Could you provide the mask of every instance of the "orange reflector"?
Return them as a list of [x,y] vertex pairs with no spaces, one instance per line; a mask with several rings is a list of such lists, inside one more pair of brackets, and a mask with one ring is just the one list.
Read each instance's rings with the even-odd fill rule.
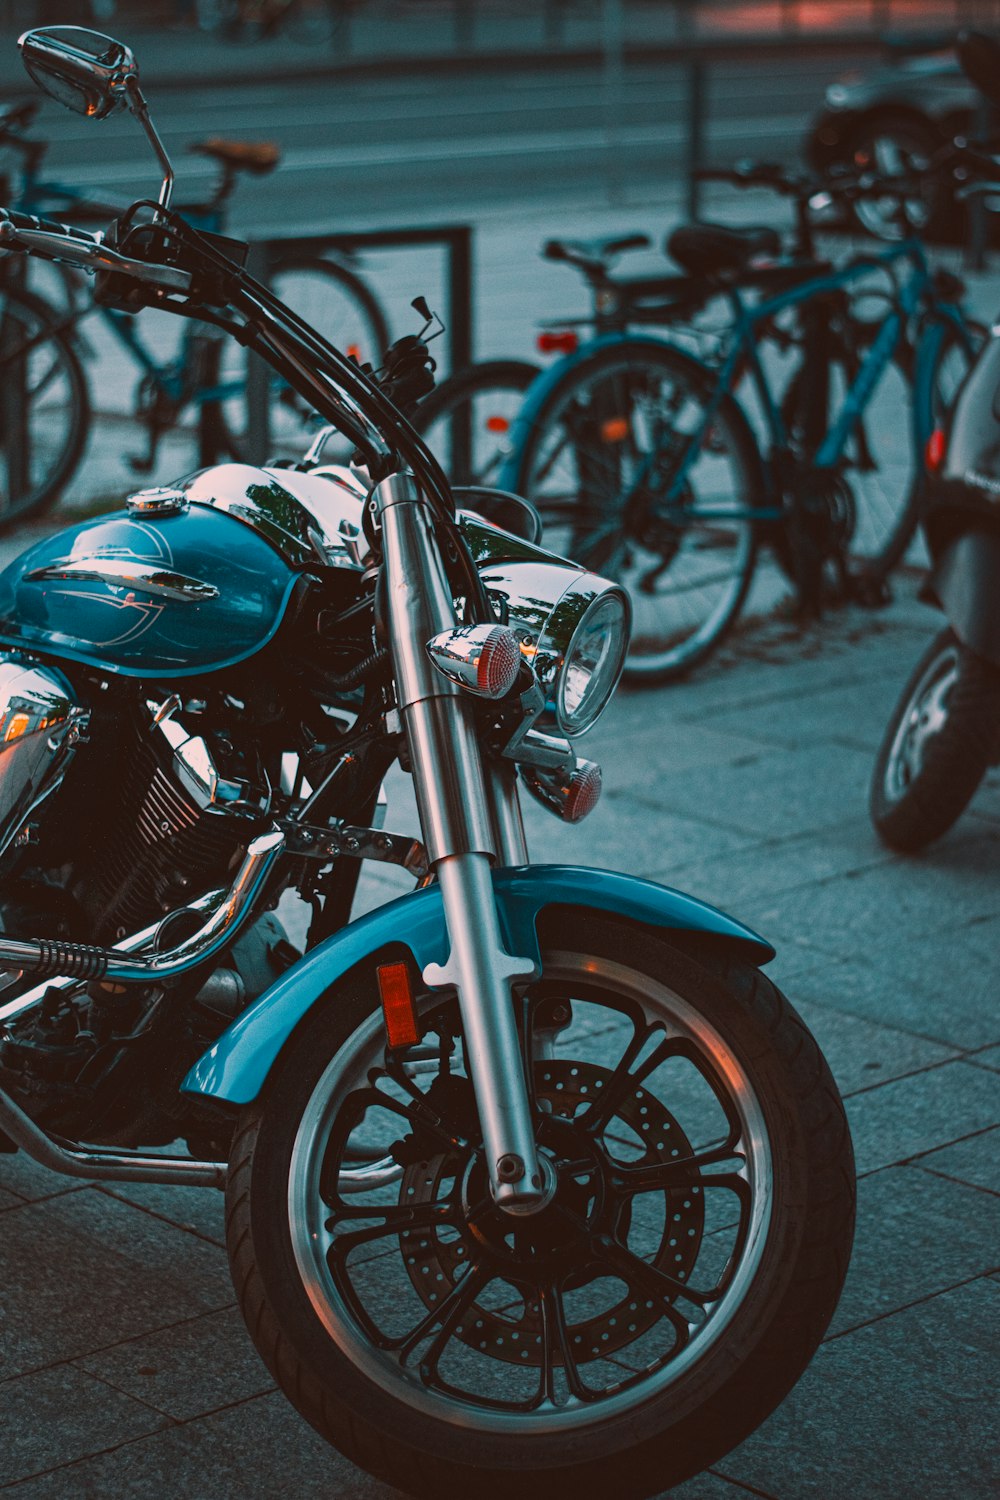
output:
[[378,966],[377,976],[389,1048],[396,1049],[413,1045],[419,1040],[419,1033],[410,984],[408,968],[404,962]]
[[496,415],[487,418],[485,425],[487,430],[492,433],[507,433],[510,428],[510,423],[508,419],[502,416]]
[[601,438],[607,442],[621,442],[627,438],[629,431],[629,423],[627,417],[609,418],[601,424],[600,431]]
[[565,331],[544,331],[537,336],[537,349],[544,354],[556,353],[563,354],[573,354],[579,346],[579,336],[577,332],[572,330]]
[[946,437],[943,429],[935,429],[927,441],[925,451],[925,461],[927,469],[931,474],[937,473],[944,461],[946,446]]
[[16,713],[12,715],[4,736],[4,741],[11,741],[23,735],[28,729],[30,725],[30,718],[26,713]]
[[359,345],[355,344],[351,344],[347,346],[346,351],[347,357],[359,364],[362,362],[361,357],[361,350]]

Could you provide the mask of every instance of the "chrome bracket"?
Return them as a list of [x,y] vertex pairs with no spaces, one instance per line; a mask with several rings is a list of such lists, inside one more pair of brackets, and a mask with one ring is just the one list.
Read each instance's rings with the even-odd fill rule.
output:
[[429,867],[426,849],[420,841],[409,836],[391,833],[382,829],[336,823],[326,827],[299,823],[292,819],[283,819],[278,822],[286,837],[286,852],[290,855],[326,860],[344,857],[373,860],[402,866],[420,880],[428,873]]

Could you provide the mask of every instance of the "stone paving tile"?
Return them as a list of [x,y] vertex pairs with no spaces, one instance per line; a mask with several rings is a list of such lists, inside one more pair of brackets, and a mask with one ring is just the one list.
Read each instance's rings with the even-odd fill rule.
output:
[[746,1500],[747,1495],[751,1493],[744,1486],[733,1483],[711,1472],[707,1472],[690,1481],[664,1492],[653,1500],[697,1500]]
[[11,1208],[21,1207],[26,1200],[12,1192],[0,1189],[0,1213]]
[[905,1166],[884,1169],[861,1179],[858,1186],[858,1220],[850,1271],[830,1332],[840,1334],[995,1269],[1000,1241],[1000,1197]]
[[325,1500],[403,1500],[398,1491],[362,1473],[323,1441],[290,1406],[282,1394],[272,1393],[219,1413],[166,1430],[8,1489],[11,1500],[154,1500],[245,1500],[251,1495],[274,1499],[279,1496],[316,1497]]
[[995,1429],[995,1406],[982,1395],[996,1384],[996,1346],[1000,1336],[1000,1286],[988,1278],[982,1278],[826,1344],[785,1402],[759,1431],[717,1466],[720,1472],[781,1500],[927,1500],[993,1500],[1000,1485]]
[[[874,860],[844,880],[815,881],[796,890],[785,890],[772,902],[759,902],[759,917],[780,920],[786,928],[808,934],[810,941],[828,951],[864,957],[889,955],[898,947],[908,952],[914,939],[937,934],[935,976],[939,985],[950,976],[952,951],[976,942],[979,925],[995,923],[1000,889],[1000,830],[979,825],[944,842],[925,860]],[[987,966],[995,985],[995,967]],[[853,817],[850,805],[845,818]]]
[[993,1075],[957,1060],[858,1094],[846,1101],[859,1175],[902,1161],[995,1124],[1000,1108],[1000,1086]]
[[927,1172],[936,1173],[1000,1195],[1000,1125],[917,1157],[913,1165]]
[[158,1412],[81,1371],[63,1365],[0,1384],[0,1488],[65,1463],[131,1441],[165,1426],[167,1419]]
[[100,1190],[112,1197],[137,1206],[155,1216],[221,1247],[225,1246],[225,1213],[223,1193],[211,1188],[193,1187],[178,1187],[173,1185],[117,1183],[105,1186]]
[[[812,833],[784,838],[755,841],[726,854],[684,862],[677,869],[695,894],[718,904],[754,901],[763,907],[763,899],[840,877],[852,877],[891,859],[863,829],[851,828],[828,831],[819,839]],[[667,879],[671,870],[666,866],[656,871],[656,879]],[[777,903],[767,902],[766,910],[776,910]]]
[[[840,1010],[963,1048],[982,1048],[995,1042],[1000,1027],[996,999],[996,957],[1000,934],[1000,918],[947,935],[928,935],[910,926],[875,945],[865,957],[864,945],[843,938],[844,962],[838,964],[817,956],[811,968],[799,972],[796,981],[796,998],[830,1004]],[[759,926],[775,941],[766,913],[753,912]],[[782,932],[795,931],[788,914],[782,907]],[[834,947],[837,938],[821,932],[820,936]]]
[[81,1191],[86,1185],[83,1180],[66,1177],[39,1165],[20,1152],[0,1155],[0,1187],[27,1201],[41,1201],[48,1198]]
[[184,1421],[272,1390],[275,1384],[251,1341],[239,1311],[234,1307],[77,1359],[75,1365],[173,1419]]
[[[793,701],[783,713],[778,704],[770,703],[720,709],[698,720],[699,726],[737,733],[760,744],[791,748],[822,742],[834,747],[840,744],[865,750],[873,756],[879,745],[908,675],[901,665],[876,676],[838,685],[809,695],[806,711],[797,711]],[[908,637],[907,646],[915,662],[922,649]]]
[[1000,1045],[973,1054],[968,1060],[980,1066],[988,1067],[995,1071],[1000,1071]]
[[844,747],[832,758],[827,747],[814,745],[795,750],[772,750],[723,770],[712,766],[695,769],[676,779],[663,779],[643,795],[652,817],[661,812],[680,813],[763,840],[838,827],[855,812],[860,819],[865,807],[871,764],[870,753]]
[[738,853],[751,842],[744,835],[697,818],[660,812],[653,813],[645,800],[613,789],[606,791],[594,812],[580,825],[569,825],[554,819],[551,814],[528,803],[524,810],[529,849],[537,862],[578,864],[611,869],[648,877],[655,871],[680,868],[692,860]]
[[0,1247],[1,1318],[0,1373],[6,1377],[68,1359],[233,1303],[226,1258],[219,1250],[105,1194],[86,1190],[5,1212]]
[[795,998],[793,1002],[818,1042],[829,1064],[840,1092],[844,1095],[917,1071],[955,1056],[955,1049],[942,1046],[901,1030],[872,1023],[819,1004]]

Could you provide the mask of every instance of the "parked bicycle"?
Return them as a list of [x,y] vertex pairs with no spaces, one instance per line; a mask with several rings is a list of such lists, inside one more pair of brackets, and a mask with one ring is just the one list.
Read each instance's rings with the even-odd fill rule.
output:
[[[846,179],[835,190],[767,165],[711,174],[741,186],[766,187],[796,203],[795,257],[782,265],[780,236],[771,228],[689,224],[672,233],[667,248],[674,261],[728,303],[731,321],[714,357],[698,358],[670,339],[636,330],[631,314],[622,329],[595,334],[533,382],[512,431],[496,483],[530,497],[544,515],[549,543],[620,579],[632,595],[636,626],[626,670],[632,679],[659,683],[689,670],[715,649],[746,599],[762,541],[772,543],[806,610],[816,612],[832,582],[839,593],[876,599],[914,532],[923,448],[939,408],[972,358],[981,335],[962,308],[963,285],[955,275],[931,269],[918,236],[856,256],[837,269],[814,257],[812,215],[833,195],[891,191],[891,184]],[[764,350],[778,347],[794,356],[787,381],[765,367]],[[746,376],[758,409],[756,431],[736,390]]]
[[[65,266],[45,283],[44,295],[24,285],[23,268],[8,260],[2,267],[0,314],[0,378],[14,389],[0,433],[0,528],[52,504],[83,458],[92,425],[92,401],[83,362],[93,351],[80,328],[91,312],[138,373],[134,413],[147,434],[145,450],[130,457],[136,472],[151,472],[162,436],[193,414],[199,417],[201,460],[208,463],[219,453],[241,458],[246,449],[246,355],[239,345],[206,323],[186,322],[175,354],[162,355],[150,341],[142,321],[127,313],[93,305],[88,278]],[[377,363],[390,338],[386,318],[372,291],[350,266],[313,254],[290,251],[276,263],[269,281],[285,303],[341,346]],[[0,113],[0,145],[20,156],[21,181],[12,199],[18,212],[61,213],[83,223],[106,222],[121,206],[97,201],[70,184],[41,177],[47,143],[27,136],[38,106],[34,100]],[[181,207],[187,219],[205,232],[223,235],[228,204],[240,176],[265,176],[280,165],[280,150],[271,142],[252,143],[212,137],[189,148],[218,165],[217,181],[206,200]],[[276,381],[271,429],[275,453],[300,453],[312,419],[306,408]]]

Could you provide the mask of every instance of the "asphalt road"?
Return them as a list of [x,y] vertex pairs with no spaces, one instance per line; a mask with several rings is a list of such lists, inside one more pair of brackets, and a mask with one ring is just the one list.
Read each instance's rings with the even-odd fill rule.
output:
[[[598,69],[481,73],[468,77],[312,80],[270,84],[249,78],[243,86],[152,93],[153,113],[179,173],[178,199],[203,194],[213,175],[211,163],[184,155],[190,144],[213,134],[278,141],[284,154],[280,173],[244,186],[234,208],[234,226],[245,233],[264,228],[357,227],[449,217],[480,217],[514,204],[594,200],[596,195],[643,193],[682,174],[686,160],[688,80],[680,65],[629,68],[616,92]],[[846,67],[848,59],[831,54],[717,63],[709,71],[707,104],[710,159],[725,163],[742,156],[793,159],[827,84]],[[94,127],[47,102],[37,124],[53,143],[47,165],[52,175],[125,196],[151,190],[156,167],[134,122],[120,116]]]

